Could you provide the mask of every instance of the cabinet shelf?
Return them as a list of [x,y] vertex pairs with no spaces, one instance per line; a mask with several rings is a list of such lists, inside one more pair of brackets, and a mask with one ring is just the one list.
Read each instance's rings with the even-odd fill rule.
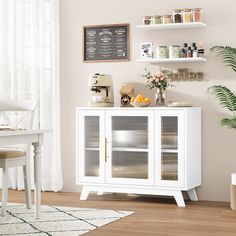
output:
[[101,149],[97,147],[86,147],[85,150],[88,151],[99,151]]
[[131,152],[147,152],[150,150],[143,148],[137,148],[129,147],[131,148],[127,147],[114,147],[113,146],[112,151],[116,151]]
[[201,57],[197,57],[199,58],[172,58],[158,59],[152,58],[154,59],[138,59],[137,62],[150,63],[156,64],[167,63],[187,63],[202,62],[206,62],[207,60],[208,59]]
[[207,26],[205,23],[201,22],[190,22],[188,23],[176,23],[164,24],[160,24],[142,25],[137,25],[136,27],[140,29],[151,30],[163,30],[186,29],[204,28]]
[[[114,147],[113,146],[112,151],[116,151],[131,152],[148,152],[148,149],[144,148],[140,148],[126,147]],[[98,151],[101,149],[97,147],[86,147],[85,150],[88,151]]]
[[178,149],[161,149],[161,152],[164,153],[178,153]]

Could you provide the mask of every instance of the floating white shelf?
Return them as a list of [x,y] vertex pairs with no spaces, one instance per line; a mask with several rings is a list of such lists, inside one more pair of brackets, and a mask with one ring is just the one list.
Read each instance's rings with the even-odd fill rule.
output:
[[159,59],[141,59],[137,60],[137,62],[154,63],[188,63],[192,62],[190,63],[197,62],[206,62],[207,60],[208,59],[201,57],[197,57],[199,58],[177,58],[169,59],[171,58]]
[[207,25],[205,23],[201,22],[192,22],[188,23],[176,23],[164,24],[160,24],[142,25],[137,25],[136,27],[141,29],[154,30],[161,30],[178,29],[182,29],[205,28]]

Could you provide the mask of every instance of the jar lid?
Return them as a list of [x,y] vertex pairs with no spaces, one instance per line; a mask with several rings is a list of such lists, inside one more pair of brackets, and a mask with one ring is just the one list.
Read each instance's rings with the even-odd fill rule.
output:
[[161,48],[167,48],[167,46],[158,46]]
[[192,9],[183,9],[184,12],[191,12]]
[[180,46],[178,45],[172,45],[172,47],[176,47],[180,48]]
[[170,17],[171,19],[172,15],[165,15],[162,17]]
[[156,15],[152,17],[156,18],[161,18],[161,16],[159,15]]
[[203,9],[201,8],[195,8],[192,10],[198,10],[199,11]]
[[180,9],[174,9],[173,12],[177,13],[181,13],[182,10]]
[[151,18],[151,16],[143,16],[143,18]]

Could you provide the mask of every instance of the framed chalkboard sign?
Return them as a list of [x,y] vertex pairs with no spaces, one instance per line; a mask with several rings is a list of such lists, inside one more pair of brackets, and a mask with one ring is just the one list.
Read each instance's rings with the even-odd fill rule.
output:
[[83,28],[83,62],[100,62],[129,61],[130,55],[130,41],[129,24],[115,24],[113,25],[107,25],[85,26]]

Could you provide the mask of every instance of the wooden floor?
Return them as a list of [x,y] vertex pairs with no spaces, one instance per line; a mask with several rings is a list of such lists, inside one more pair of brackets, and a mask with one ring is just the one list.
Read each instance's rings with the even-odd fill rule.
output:
[[[130,216],[95,230],[85,235],[98,236],[155,236],[186,236],[236,236],[236,212],[230,211],[228,203],[212,202],[206,202],[202,201],[193,203],[188,201],[186,208],[178,208],[173,199],[165,199],[146,197],[141,197],[121,195],[111,195],[99,196],[93,195],[86,201],[79,201],[79,194],[71,193],[54,193],[49,192],[43,193],[42,200],[42,204],[48,204],[66,206],[97,208],[109,209],[126,210],[134,211],[135,213]],[[9,191],[9,201],[20,203],[24,202],[24,192],[20,191]]]

